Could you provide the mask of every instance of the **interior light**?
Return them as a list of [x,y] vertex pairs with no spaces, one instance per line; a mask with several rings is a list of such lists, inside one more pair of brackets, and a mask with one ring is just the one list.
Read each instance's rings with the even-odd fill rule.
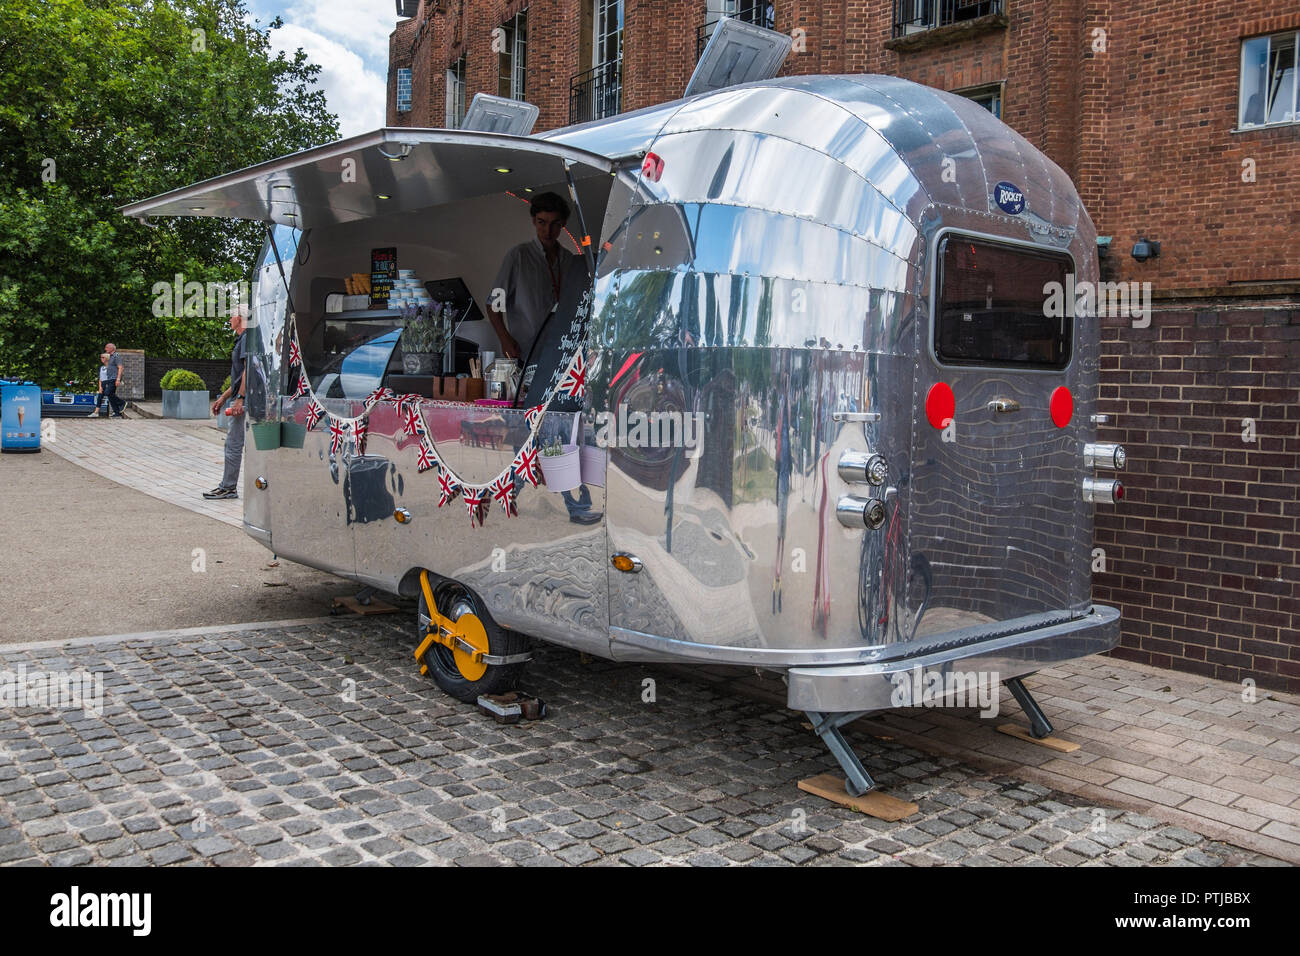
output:
[[391,198],[389,195],[381,194],[376,194],[376,198],[380,200],[388,200]]
[[509,167],[497,167],[496,172],[506,174],[512,171]]

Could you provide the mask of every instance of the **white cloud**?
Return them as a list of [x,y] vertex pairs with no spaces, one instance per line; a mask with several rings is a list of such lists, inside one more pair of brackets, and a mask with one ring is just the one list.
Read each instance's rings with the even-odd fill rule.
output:
[[284,21],[284,26],[270,33],[271,50],[290,54],[301,47],[310,60],[322,68],[316,80],[326,95],[329,108],[339,116],[340,136],[346,137],[384,126],[385,116],[388,58],[388,37],[397,22],[394,3],[390,0],[256,0],[249,4],[251,12],[265,24],[277,13]]
[[340,136],[346,137],[384,126],[386,98],[386,63],[382,75],[370,67],[357,53],[337,42],[311,30],[287,23],[271,34],[272,49],[290,54],[298,48],[303,49],[310,61],[322,67],[317,81],[326,94],[329,108],[339,116]]

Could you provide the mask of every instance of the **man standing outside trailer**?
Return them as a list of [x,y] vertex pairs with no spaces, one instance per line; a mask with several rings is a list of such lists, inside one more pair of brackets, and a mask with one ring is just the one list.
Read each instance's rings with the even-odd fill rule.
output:
[[238,497],[237,487],[245,440],[244,427],[245,423],[244,412],[247,359],[245,309],[237,306],[229,318],[231,328],[236,336],[231,358],[230,386],[211,404],[211,411],[214,416],[221,413],[222,406],[229,397],[234,396],[229,412],[232,419],[225,441],[224,452],[224,469],[221,483],[210,491],[203,493],[203,497],[209,499],[229,499]]
[[[564,249],[557,240],[571,214],[569,204],[557,193],[547,192],[536,196],[529,207],[537,237],[512,248],[503,259],[489,301],[489,316],[505,357],[519,359],[525,377],[532,351],[548,318],[554,314],[563,290],[585,285],[589,280],[585,259]],[[582,484],[578,499],[566,490],[563,496],[572,523],[592,524],[600,520],[601,515],[592,511],[590,490]]]
[[109,355],[107,362],[107,373],[102,388],[114,418],[124,418],[125,401],[117,396],[117,389],[121,384],[124,369],[114,343],[106,343],[104,351]]

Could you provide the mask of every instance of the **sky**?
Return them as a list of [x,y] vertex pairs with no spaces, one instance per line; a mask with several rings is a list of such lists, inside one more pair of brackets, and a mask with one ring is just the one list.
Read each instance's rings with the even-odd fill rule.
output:
[[272,50],[290,53],[301,47],[312,62],[321,66],[318,83],[325,92],[330,110],[339,116],[340,136],[346,137],[384,126],[389,35],[398,23],[394,0],[246,0],[246,5],[252,15],[264,25],[278,14],[284,21],[284,27],[271,33]]

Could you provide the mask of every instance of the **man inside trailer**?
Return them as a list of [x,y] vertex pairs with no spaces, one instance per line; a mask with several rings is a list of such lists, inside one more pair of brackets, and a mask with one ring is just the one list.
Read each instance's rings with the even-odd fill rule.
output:
[[[589,280],[585,258],[569,252],[559,245],[558,238],[570,215],[569,204],[555,192],[537,195],[529,207],[537,238],[513,247],[503,261],[489,299],[489,317],[500,341],[504,358],[518,358],[526,378],[529,362],[539,362],[543,356],[532,354],[547,320],[555,315],[562,293],[584,288]],[[573,524],[593,524],[601,519],[601,514],[593,511],[590,490],[583,484],[577,497],[567,490],[562,496]],[[553,361],[563,361],[561,356],[552,356]],[[521,392],[526,391],[527,385],[521,382]],[[566,441],[568,436],[555,435]]]
[[514,247],[504,257],[488,299],[490,320],[500,342],[502,355],[526,363],[540,331],[569,284],[585,285],[588,280],[585,257],[568,252],[557,241],[570,215],[569,204],[555,192],[545,192],[534,198],[530,206],[530,214],[537,237]]

